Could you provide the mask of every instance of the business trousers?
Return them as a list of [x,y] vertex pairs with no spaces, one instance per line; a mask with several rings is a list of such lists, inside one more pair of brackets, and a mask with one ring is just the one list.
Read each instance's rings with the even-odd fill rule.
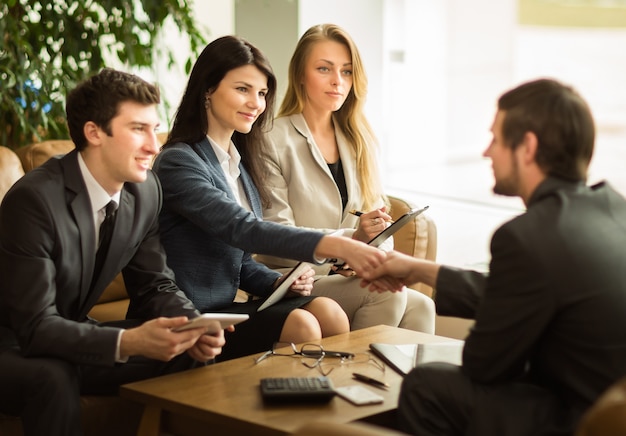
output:
[[357,277],[345,277],[338,274],[327,276],[316,276],[313,288],[312,295],[328,297],[335,300],[347,314],[351,330],[356,330],[381,324],[434,334],[435,316],[435,308],[433,300],[429,297],[417,291],[407,288],[400,292],[372,292],[360,286],[361,279]]
[[477,383],[471,380],[464,374],[459,366],[446,363],[429,363],[420,365],[407,375],[402,384],[398,407],[399,429],[410,434],[425,436],[441,436],[462,435],[475,436],[498,435],[514,436],[567,435],[572,433],[572,423],[565,408],[552,393],[539,386],[522,382],[511,382],[489,385]]
[[0,385],[2,389],[0,396],[0,411],[9,415],[20,416],[25,436],[82,436],[80,398],[80,394],[109,395],[117,394],[120,385],[161,375],[182,371],[201,365],[184,353],[169,362],[162,362],[139,357],[131,357],[128,362],[110,367],[78,366],[62,359],[23,357],[16,348],[0,350]]

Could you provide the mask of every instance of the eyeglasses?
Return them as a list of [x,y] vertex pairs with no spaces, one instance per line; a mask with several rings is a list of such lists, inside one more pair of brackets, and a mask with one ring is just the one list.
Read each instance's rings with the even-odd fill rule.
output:
[[[271,356],[280,356],[301,357],[301,363],[308,368],[317,368],[321,374],[325,376],[331,373],[336,365],[367,363],[371,363],[378,367],[382,372],[386,372],[384,364],[376,360],[366,353],[355,354],[350,352],[338,351],[324,350],[323,346],[318,344],[304,344],[298,349],[294,343],[276,342],[271,349],[254,360],[256,365]],[[330,360],[324,358],[334,358]],[[324,361],[324,366],[321,365]]]

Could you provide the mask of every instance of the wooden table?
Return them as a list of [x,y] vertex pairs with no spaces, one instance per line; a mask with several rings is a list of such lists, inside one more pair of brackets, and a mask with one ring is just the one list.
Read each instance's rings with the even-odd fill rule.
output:
[[[263,403],[259,389],[260,379],[265,377],[320,376],[319,370],[306,368],[298,357],[272,356],[257,364],[253,362],[261,353],[188,371],[133,383],[122,386],[121,396],[145,404],[145,409],[138,435],[142,436],[159,435],[162,421],[173,420],[180,427],[201,427],[204,433],[215,435],[224,434],[278,435],[291,433],[307,422],[318,420],[341,423],[363,420],[377,422],[376,417],[383,417],[396,410],[402,377],[387,366],[384,372],[372,363],[334,364],[329,377],[336,387],[360,383],[352,379],[352,372],[359,372],[389,383],[390,387],[387,391],[367,386],[386,398],[382,404],[357,407],[338,397],[325,404],[308,404],[268,405]],[[370,342],[378,342],[397,344],[454,341],[453,339],[381,325],[323,339],[319,342],[327,349],[367,354]]]

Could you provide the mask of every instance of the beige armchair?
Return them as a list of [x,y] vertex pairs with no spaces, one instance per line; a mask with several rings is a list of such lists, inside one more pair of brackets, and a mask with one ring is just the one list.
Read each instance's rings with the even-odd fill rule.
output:
[[[422,213],[412,222],[407,224],[394,235],[394,249],[402,253],[412,256],[429,260],[435,261],[437,254],[437,229],[435,224],[431,217],[426,213]],[[388,196],[391,208],[390,213],[394,221],[406,213],[415,206],[403,199],[393,196]],[[424,293],[429,296],[432,296],[432,288],[422,283],[410,285],[410,287]]]
[[4,146],[0,146],[0,203],[4,196],[9,189],[18,179],[24,175],[24,171],[19,158],[12,150]]

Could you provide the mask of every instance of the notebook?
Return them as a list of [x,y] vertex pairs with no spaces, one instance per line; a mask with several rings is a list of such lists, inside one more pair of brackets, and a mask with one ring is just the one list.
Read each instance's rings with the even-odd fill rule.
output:
[[286,276],[281,283],[273,292],[263,303],[256,311],[261,311],[269,307],[277,302],[281,300],[288,291],[290,287],[297,278],[301,276],[304,271],[312,265],[312,264],[305,262],[300,262],[286,274]]
[[465,341],[448,341],[422,344],[396,344],[374,343],[369,345],[371,351],[401,375],[406,375],[418,364],[432,362],[444,362],[461,365],[462,361],[462,352]]

